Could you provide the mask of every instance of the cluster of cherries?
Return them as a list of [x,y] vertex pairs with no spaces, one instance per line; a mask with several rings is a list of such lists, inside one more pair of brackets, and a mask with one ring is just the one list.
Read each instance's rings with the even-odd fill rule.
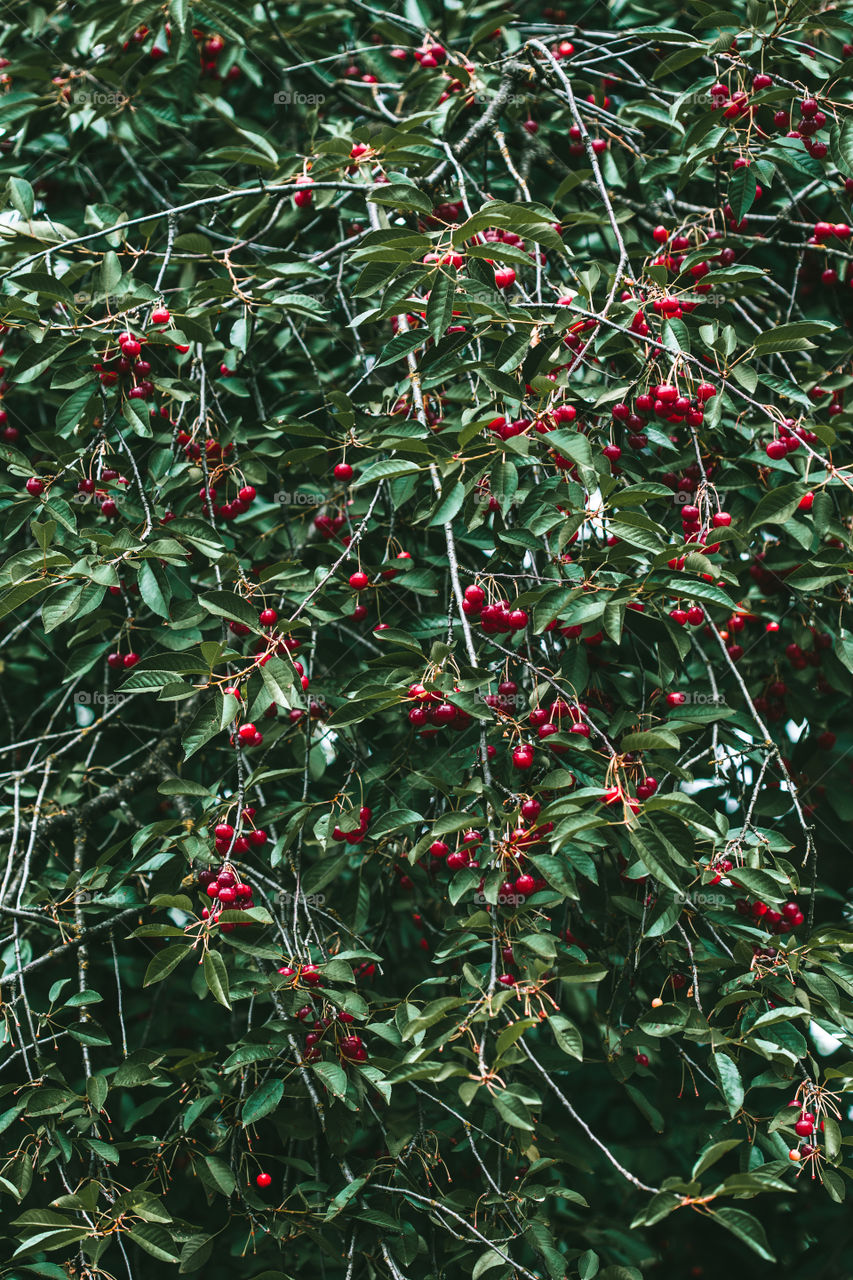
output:
[[438,692],[429,692],[423,684],[412,684],[408,690],[408,697],[416,703],[408,709],[408,719],[415,728],[433,732],[446,727],[452,727],[459,732],[466,729],[471,722],[471,716],[464,709],[457,707],[446,699],[444,695]]
[[256,815],[256,809],[252,806],[247,806],[242,810],[243,821],[250,824],[250,828],[245,835],[239,834],[235,835],[235,829],[229,822],[218,823],[214,829],[214,842],[216,852],[222,855],[230,853],[245,854],[249,852],[251,848],[260,848],[268,843],[268,833],[263,829],[255,827],[254,822]]
[[117,652],[112,652],[108,654],[106,659],[108,667],[113,670],[124,669],[132,669],[140,660],[140,655],[132,651],[123,655]]
[[[141,358],[141,352],[145,339],[126,330],[118,335],[118,353],[109,347],[100,359],[91,366],[99,373],[100,382],[106,387],[115,385],[122,376],[131,376],[133,384],[127,392],[128,399],[149,400],[156,389],[148,377],[152,367],[149,361]],[[154,309],[151,318],[152,325],[161,327],[169,323],[171,313],[163,306]]]
[[[218,34],[208,34],[197,28],[192,28],[192,34],[196,41],[198,46],[202,74],[209,79],[218,80],[222,77],[218,67],[219,60],[226,47],[226,43],[223,37]],[[229,68],[225,78],[230,81],[234,81],[240,78],[242,73],[240,68],[236,63]]]
[[221,504],[217,504],[217,489],[213,486],[203,486],[198,493],[204,515],[208,513],[211,508],[214,515],[226,520],[231,520],[248,511],[257,496],[254,486],[247,484],[242,484],[235,497]]
[[[202,445],[184,430],[179,430],[176,439],[179,446],[183,448],[187,461],[200,461],[203,452],[208,462],[217,465],[222,462],[232,454],[234,447],[233,443],[229,443],[223,446],[212,436],[206,437],[202,451]],[[168,411],[161,411],[164,416],[168,416]]]
[[346,831],[336,824],[332,833],[332,839],[337,842],[345,842],[352,845],[360,844],[367,836],[373,809],[367,806],[362,806],[359,811],[359,824],[356,828]]
[[[738,914],[752,919],[771,932],[779,934],[787,933],[803,924],[805,917],[798,904],[792,900],[785,903],[780,911],[770,908],[765,902],[758,900],[751,903],[745,899],[740,898],[735,901],[735,908]],[[731,863],[726,867],[725,860],[721,865],[724,871],[731,869]],[[717,883],[716,879],[711,883]]]
[[[565,731],[576,737],[589,738],[590,728],[584,717],[588,709],[587,704],[581,701],[573,705],[558,697],[548,707],[536,707],[531,710],[528,717],[530,728],[536,731],[538,740],[549,747],[554,754],[563,755],[570,749],[567,744],[547,741],[554,735]],[[512,752],[512,763],[515,768],[526,771],[532,767],[535,756],[533,744],[521,742]]]
[[[365,1063],[369,1058],[363,1039],[357,1034],[337,1035],[336,1025],[350,1023],[355,1019],[345,1011],[338,1011],[336,1018],[323,1017],[316,1020],[313,1025],[314,1029],[306,1034],[304,1042],[305,1046],[304,1060],[309,1062],[318,1061],[321,1057],[320,1045],[329,1028],[335,1028],[332,1033],[338,1053],[344,1060],[355,1063]],[[307,1007],[296,1014],[297,1018],[307,1017],[310,1011]]]
[[817,443],[819,438],[816,433],[796,424],[795,420],[787,419],[784,423],[779,425],[777,437],[767,443],[765,450],[767,456],[773,460],[782,460],[789,454],[797,451],[802,443],[813,445]]
[[[254,906],[251,887],[247,884],[239,881],[236,874],[224,863],[217,871],[206,869],[199,872],[198,882],[201,889],[212,901],[212,910],[207,907],[203,908],[201,914],[203,920],[210,920],[215,924],[219,924],[222,910],[233,909],[247,910]],[[231,932],[238,927],[238,922],[221,922],[222,932]],[[252,921],[239,921],[240,927],[249,927]]]
[[479,867],[479,861],[471,856],[473,851],[482,843],[482,833],[475,829],[470,829],[463,832],[457,849],[451,851],[447,843],[441,840],[434,841],[429,847],[430,856],[437,861],[445,860],[448,868],[454,871],[467,867]]
[[[828,151],[827,144],[815,139],[815,135],[827,125],[827,118],[816,99],[808,97],[799,101],[799,117],[795,127],[791,108],[774,110],[773,123],[776,129],[788,137],[803,140],[806,149],[814,159],[824,159]],[[742,89],[732,91],[725,84],[717,82],[708,90],[712,110],[720,110],[726,120],[735,121],[754,117],[759,106],[751,102],[746,91]],[[760,71],[753,77],[751,89],[756,93],[774,86],[772,77]]]
[[517,607],[513,608],[507,599],[501,598],[491,603],[486,603],[486,591],[477,584],[471,584],[464,589],[462,609],[466,616],[478,619],[484,634],[503,634],[522,631],[528,626],[529,616],[525,610]]
[[[318,1045],[327,1029],[354,1023],[354,1016],[345,1011],[338,1010],[334,1018],[318,1016],[315,1008],[310,1004],[302,1007],[294,1015],[301,1023],[314,1016],[313,1031],[306,1036],[304,1060],[309,1062],[318,1061],[321,1055]],[[291,965],[280,966],[277,974],[286,979],[292,979],[292,985],[303,984],[308,987],[317,987],[322,980],[322,974],[317,965],[309,964],[295,968]],[[356,1062],[367,1062],[367,1051],[361,1038],[354,1034],[339,1038],[336,1029],[334,1033],[340,1056],[349,1061]],[[372,974],[374,966],[368,966]]]
[[[800,1114],[794,1125],[794,1129],[798,1139],[809,1139],[815,1134],[816,1114],[808,1110],[806,1104],[794,1099],[787,1105],[791,1108],[796,1108]],[[814,1144],[807,1141],[801,1141],[797,1146],[789,1150],[789,1160],[793,1163],[797,1163],[804,1158],[814,1155],[818,1148]],[[822,1120],[819,1127],[824,1128]]]

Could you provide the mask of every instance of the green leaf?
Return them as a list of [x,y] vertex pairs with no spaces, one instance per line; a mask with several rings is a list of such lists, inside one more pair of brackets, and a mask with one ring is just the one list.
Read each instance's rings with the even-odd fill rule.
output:
[[138,582],[141,596],[146,605],[159,616],[165,619],[169,618],[169,602],[171,598],[171,588],[166,578],[165,573],[161,566],[151,561],[142,561],[138,569]]
[[231,1009],[228,976],[225,963],[219,952],[209,949],[204,955],[203,971],[206,984],[216,1000],[227,1008]]
[[804,491],[801,483],[781,485],[771,490],[760,499],[751,515],[749,525],[750,530],[772,523],[784,524],[792,517],[798,506]]
[[222,709],[217,699],[208,697],[198,711],[182,738],[182,744],[184,748],[184,760],[188,760],[220,731],[220,725]]
[[261,631],[257,612],[241,597],[233,593],[222,591],[216,591],[200,596],[198,602],[209,613],[246,625],[254,632]]
[[191,946],[184,944],[177,944],[165,948],[156,954],[149,963],[143,981],[143,987],[151,985],[156,982],[162,981],[180,962],[191,950]]
[[763,1226],[757,1218],[743,1210],[732,1207],[726,1207],[711,1211],[712,1219],[719,1225],[723,1226],[735,1235],[760,1257],[770,1262],[775,1262],[776,1258],[770,1249]]
[[445,331],[451,323],[456,284],[455,274],[448,269],[442,269],[432,277],[430,296],[427,307],[426,318],[427,327],[431,335],[436,342],[444,335]]
[[[805,339],[830,331],[833,327],[829,323],[820,321],[799,321],[776,326],[756,337],[753,345],[756,353],[762,355],[769,352],[802,349],[811,346]],[[789,346],[791,342],[797,343],[794,347]]]
[[241,1115],[243,1125],[247,1126],[254,1123],[276,1110],[281,1100],[284,1090],[284,1082],[280,1079],[274,1079],[266,1082],[258,1087],[247,1099],[243,1105]]
[[756,193],[756,182],[754,174],[749,166],[743,166],[735,171],[729,182],[728,193],[728,201],[731,207],[734,223],[739,223],[753,205]]
[[732,1118],[738,1113],[744,1103],[744,1087],[738,1068],[731,1057],[726,1053],[717,1051],[712,1054],[712,1062],[722,1092]]
[[8,192],[9,198],[14,208],[18,210],[22,217],[28,220],[33,218],[35,195],[31,185],[25,178],[14,176],[9,178],[8,185]]
[[160,1261],[176,1264],[180,1261],[179,1256],[175,1251],[171,1237],[163,1227],[153,1223],[136,1223],[128,1233],[128,1238],[148,1254]]
[[691,1180],[695,1180],[704,1172],[730,1151],[741,1145],[742,1139],[728,1139],[713,1144],[701,1155],[694,1164],[691,1174]]
[[312,1070],[330,1093],[339,1098],[344,1098],[347,1091],[348,1080],[346,1071],[339,1064],[331,1062],[312,1063]]
[[551,1014],[548,1020],[548,1024],[553,1033],[557,1044],[563,1052],[580,1061],[583,1061],[583,1043],[582,1036],[573,1022],[562,1014]]

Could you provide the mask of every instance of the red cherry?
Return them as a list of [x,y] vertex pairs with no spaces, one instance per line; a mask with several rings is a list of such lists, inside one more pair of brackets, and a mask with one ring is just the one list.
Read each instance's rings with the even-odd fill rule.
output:
[[140,655],[134,652],[131,652],[123,656],[123,666],[126,668],[133,668],[140,660]]
[[686,702],[686,695],[682,692],[675,691],[677,692],[671,692],[666,695],[666,702],[670,707],[674,707],[682,705]]
[[258,1187],[262,1189],[268,1188],[272,1182],[271,1174],[264,1172],[258,1174],[255,1180]]
[[526,744],[516,747],[512,753],[512,762],[515,768],[522,770],[526,770],[532,767],[534,760],[534,750],[532,746]]
[[446,857],[450,851],[448,845],[444,842],[440,840],[435,840],[429,847],[429,852],[432,858],[438,859]]
[[256,725],[250,723],[245,723],[238,729],[238,736],[243,743],[252,743],[257,733]]
[[336,479],[347,482],[352,479],[354,473],[351,465],[345,462],[340,462],[334,467],[333,474]]
[[516,282],[516,273],[512,268],[506,267],[495,271],[494,277],[496,286],[502,290],[510,288]]
[[362,571],[357,571],[349,576],[349,584],[355,591],[360,591],[366,588],[369,583],[368,575]]
[[278,615],[276,610],[271,608],[266,608],[259,613],[259,622],[264,626],[271,626],[277,621]]
[[533,822],[538,818],[541,811],[541,806],[540,802],[533,798],[529,798],[521,804],[521,814],[524,819],[529,822]]
[[25,488],[31,496],[38,496],[44,491],[45,487],[44,483],[39,477],[31,477],[26,482]]

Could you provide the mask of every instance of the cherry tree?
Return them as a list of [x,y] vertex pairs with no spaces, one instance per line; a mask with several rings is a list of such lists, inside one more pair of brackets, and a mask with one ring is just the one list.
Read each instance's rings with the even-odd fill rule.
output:
[[853,639],[850,634],[853,51],[843,9],[616,4],[587,10],[407,2],[103,3],[6,7],[0,36],[2,567],[2,714],[0,898],[0,1181],[4,1277],[321,1276],[328,1280],[636,1280],[645,1275],[844,1275],[851,1242],[845,1211],[853,1039],[849,853]]

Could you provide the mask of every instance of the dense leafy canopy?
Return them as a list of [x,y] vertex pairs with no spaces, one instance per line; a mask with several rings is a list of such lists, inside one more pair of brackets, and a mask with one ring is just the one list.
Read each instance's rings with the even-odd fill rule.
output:
[[3,850],[0,860],[0,1186],[2,1275],[368,1280],[545,1280],[749,1274],[846,1277],[853,1247],[844,1201],[853,1069],[853,932],[849,929],[851,459],[853,57],[842,7],[628,3],[571,11],[499,3],[141,3],[77,2],[4,8],[0,107],[2,392]]

